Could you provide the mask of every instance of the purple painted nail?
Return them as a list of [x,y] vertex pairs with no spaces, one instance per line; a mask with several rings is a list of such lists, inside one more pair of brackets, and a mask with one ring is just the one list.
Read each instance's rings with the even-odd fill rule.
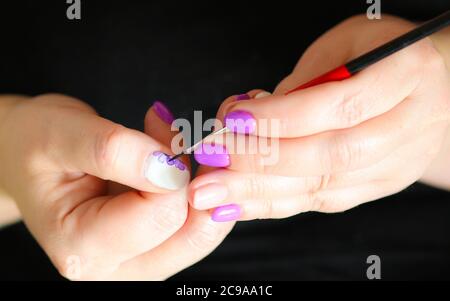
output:
[[229,155],[225,147],[225,146],[217,144],[203,144],[198,148],[194,152],[194,157],[196,161],[200,164],[208,166],[217,167],[226,167],[230,165],[230,160]]
[[241,209],[239,205],[235,204],[228,204],[230,205],[226,205],[218,207],[213,211],[212,216],[212,220],[216,222],[226,222],[231,221],[238,220],[241,215]]
[[251,97],[247,94],[241,94],[236,96],[236,101],[249,100],[250,98]]
[[227,128],[236,133],[245,134],[249,134],[254,132],[256,128],[256,121],[251,113],[245,111],[239,110],[228,113],[225,117],[225,124]]
[[170,111],[166,105],[159,101],[155,101],[153,105],[153,109],[160,119],[169,124],[173,124],[172,123],[174,120],[173,114]]

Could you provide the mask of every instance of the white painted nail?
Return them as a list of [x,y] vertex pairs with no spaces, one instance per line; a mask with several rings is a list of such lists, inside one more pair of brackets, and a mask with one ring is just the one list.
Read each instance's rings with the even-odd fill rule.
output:
[[271,93],[264,91],[260,92],[255,96],[255,99],[263,98],[271,95]]
[[190,178],[190,174],[188,169],[184,163],[177,159],[170,161],[167,160],[170,158],[167,154],[159,151],[157,151],[149,156],[145,172],[145,177],[152,183],[156,186],[164,189],[173,190],[177,190],[182,188],[188,184]]

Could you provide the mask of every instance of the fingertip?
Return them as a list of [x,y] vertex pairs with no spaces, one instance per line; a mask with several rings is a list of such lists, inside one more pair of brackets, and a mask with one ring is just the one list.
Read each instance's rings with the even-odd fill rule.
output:
[[168,106],[161,101],[158,100],[154,102],[151,108],[160,119],[164,122],[169,125],[171,125],[174,120],[175,119],[173,114],[168,107]]
[[220,206],[211,211],[211,219],[215,222],[231,222],[239,220],[242,216],[243,212],[241,206],[237,204],[228,204],[226,205]]
[[156,136],[159,140],[163,140],[164,143],[167,142],[167,137],[171,136],[170,129],[171,131],[171,125],[174,119],[172,114],[167,107],[163,103],[159,101],[155,101],[152,105],[147,111],[144,120],[144,130],[147,134],[151,133],[151,136]]
[[238,102],[250,100],[255,98],[255,96],[262,92],[266,92],[264,90],[260,89],[254,89],[245,93],[239,94],[237,94],[230,96],[224,100],[219,108],[217,115],[218,120],[222,120],[223,116],[224,116],[224,112],[227,112],[226,108],[227,109],[229,105]]
[[191,197],[190,202],[193,207],[198,210],[205,210],[213,208],[222,205],[226,202],[229,193],[227,186],[220,183],[211,183],[201,186],[197,187],[196,189],[190,192]]
[[145,178],[150,182],[157,187],[171,191],[176,191],[188,185],[190,178],[190,174],[188,166],[178,159],[170,160],[171,156],[161,151],[155,151],[150,154],[147,160],[145,170]]
[[255,89],[248,92],[248,93],[252,99],[257,99],[262,97],[265,96],[271,95],[271,93],[263,89]]
[[256,94],[254,98],[257,99],[258,99],[270,96],[271,94],[272,96],[272,94],[266,91],[262,91],[260,92],[257,94]]

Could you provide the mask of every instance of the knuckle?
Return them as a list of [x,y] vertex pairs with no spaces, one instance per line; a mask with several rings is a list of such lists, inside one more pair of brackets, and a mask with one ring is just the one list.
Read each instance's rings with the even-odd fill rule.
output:
[[103,174],[108,170],[114,170],[115,166],[117,166],[117,161],[120,151],[125,139],[125,128],[119,125],[115,125],[106,132],[99,133],[95,139],[94,161],[95,165],[99,171]]
[[320,192],[318,191],[311,191],[311,192],[307,194],[307,204],[309,204],[309,211],[312,211],[321,212],[321,208],[325,205],[322,204],[326,201],[324,199],[320,197]]
[[117,263],[106,261],[100,249],[96,247],[99,243],[97,239],[89,235],[77,236],[70,235],[68,238],[60,238],[61,242],[65,241],[64,245],[54,246],[51,248],[47,248],[46,250],[53,264],[60,275],[69,280],[92,280],[99,279],[113,272],[117,267]]
[[186,220],[188,215],[188,211],[187,204],[183,202],[174,202],[170,203],[167,203],[163,205],[159,206],[159,208],[153,212],[151,220],[154,226],[162,232],[168,232],[175,231],[181,228],[184,224]]
[[81,260],[79,256],[71,255],[68,256],[64,255],[57,255],[52,257],[52,261],[56,269],[61,276],[69,280],[82,280],[86,278],[86,273],[83,273],[84,268],[82,268],[82,264]]
[[337,174],[326,173],[326,174],[308,177],[307,178],[305,183],[306,189],[300,188],[297,194],[302,194],[306,192],[309,193],[317,193],[321,191],[324,191],[328,189],[333,189],[337,187],[340,187],[340,183],[342,183],[341,175]]
[[209,251],[213,248],[218,245],[218,243],[222,240],[223,236],[223,232],[222,228],[220,224],[208,222],[201,225],[197,228],[187,234],[187,241],[190,247],[196,250],[201,251]]
[[330,141],[330,145],[326,149],[326,153],[324,157],[325,171],[333,172],[347,170],[352,169],[359,161],[361,154],[361,148],[358,143],[353,141],[344,135],[334,135]]
[[40,171],[42,171],[44,166],[48,166],[49,162],[48,158],[45,156],[48,143],[46,141],[41,144],[40,148],[36,147],[37,148],[30,148],[24,149],[22,154],[21,165],[23,169],[27,175],[31,176],[31,178],[37,179],[35,176],[40,175]]
[[60,275],[69,280],[75,281],[92,280],[98,280],[103,278],[112,273],[117,267],[116,265],[111,265],[107,263],[103,262],[103,260],[97,256],[93,256],[92,254],[86,254],[89,256],[84,256],[72,255],[60,257],[54,262],[55,267]]
[[311,211],[326,213],[336,213],[344,211],[342,207],[339,202],[336,202],[333,200],[319,192],[314,192],[309,195],[311,207]]
[[363,120],[365,111],[364,104],[365,106],[365,101],[361,97],[361,92],[356,93],[345,97],[343,100],[337,107],[335,116],[338,116],[339,123],[345,127],[351,127],[358,124]]
[[267,197],[262,199],[260,208],[260,212],[258,217],[261,219],[266,219],[275,217],[274,216],[274,203],[273,199]]
[[33,102],[37,104],[46,104],[55,105],[56,109],[64,108],[69,109],[77,109],[90,112],[92,113],[96,113],[95,109],[85,102],[79,99],[66,95],[58,93],[46,93],[34,97]]
[[332,181],[332,176],[329,174],[325,174],[320,176],[317,178],[316,184],[312,191],[315,192],[321,191],[322,190],[326,190],[329,186]]
[[38,95],[33,98],[35,102],[39,102],[48,103],[48,102],[52,103],[56,101],[61,101],[72,100],[73,98],[63,94],[51,92],[47,93],[46,93]]
[[253,198],[262,196],[266,195],[267,190],[268,188],[266,184],[260,177],[254,176],[248,176],[250,177],[246,177],[245,181],[244,186],[246,190],[246,194],[245,194],[247,198]]

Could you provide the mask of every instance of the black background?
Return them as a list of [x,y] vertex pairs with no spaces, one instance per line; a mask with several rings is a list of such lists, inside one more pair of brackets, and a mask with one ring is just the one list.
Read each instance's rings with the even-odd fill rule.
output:
[[[213,117],[220,103],[225,97],[257,87],[270,90],[291,70],[306,47],[325,30],[353,14],[364,13],[368,6],[365,0],[341,1],[272,1],[194,1],[82,1],[82,21],[71,21],[66,18],[67,5],[64,0],[40,1],[3,1],[0,5],[0,93],[20,93],[34,95],[47,92],[60,92],[80,98],[93,105],[101,115],[130,127],[141,129],[145,112],[155,99],[161,99],[172,108],[176,116],[192,119],[193,110],[202,110],[206,118]],[[366,279],[366,257],[374,253],[382,257],[382,279],[449,279],[450,262],[450,193],[417,184],[396,195],[364,205],[344,213],[332,215],[309,213],[283,220],[240,222],[223,244],[211,255],[198,264],[172,277],[178,280],[248,279],[265,280],[272,279],[307,280]],[[23,225],[18,224],[0,231],[0,279],[61,279]],[[428,19],[450,8],[449,1],[404,1],[382,0],[382,12],[395,14],[417,21]]]

